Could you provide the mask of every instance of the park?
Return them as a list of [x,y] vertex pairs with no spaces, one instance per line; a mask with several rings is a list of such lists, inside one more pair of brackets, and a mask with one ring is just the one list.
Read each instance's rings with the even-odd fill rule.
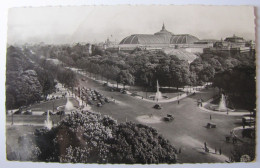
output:
[[[50,99],[45,102],[40,102],[29,107],[25,110],[31,111],[32,115],[18,114],[11,114],[11,111],[7,116],[7,138],[12,140],[6,144],[14,145],[19,136],[26,134],[33,134],[35,129],[45,127],[50,129],[56,125],[63,118],[70,113],[78,111],[80,113],[84,110],[94,113],[111,116],[120,123],[127,122],[133,122],[147,125],[155,129],[173,144],[178,150],[178,163],[195,163],[230,162],[231,152],[234,148],[234,144],[226,140],[226,136],[235,137],[241,139],[237,143],[244,143],[250,140],[243,140],[242,135],[230,134],[234,130],[241,130],[242,124],[242,116],[251,114],[247,111],[239,111],[241,112],[230,111],[227,115],[226,111],[215,111],[207,107],[211,99],[220,93],[213,87],[207,87],[203,86],[199,89],[191,88],[186,89],[193,92],[180,91],[174,94],[168,94],[167,98],[161,97],[167,93],[161,93],[157,82],[157,88],[155,93],[149,93],[157,98],[149,98],[131,94],[131,90],[126,89],[127,93],[111,90],[113,84],[105,81],[98,80],[77,69],[73,69],[76,73],[79,83],[77,87],[73,91],[58,85],[59,92],[49,95]],[[95,92],[106,97],[109,100],[100,107],[97,102],[101,99],[94,99],[88,104],[83,102],[90,102],[82,96],[84,91],[91,94]],[[174,120],[167,122],[163,119],[167,116],[174,116]],[[62,110],[65,111],[64,115],[60,114],[56,114],[62,106],[66,106]],[[208,128],[206,124],[214,123],[217,128]],[[161,109],[152,108],[155,104],[160,104]],[[51,126],[46,125],[46,120],[50,120]],[[234,132],[241,134],[241,131]],[[219,106],[223,106],[221,101]],[[66,108],[68,105],[73,107]],[[118,87],[123,89],[122,85]],[[54,99],[51,97],[59,97]],[[66,97],[63,96],[65,93]]]

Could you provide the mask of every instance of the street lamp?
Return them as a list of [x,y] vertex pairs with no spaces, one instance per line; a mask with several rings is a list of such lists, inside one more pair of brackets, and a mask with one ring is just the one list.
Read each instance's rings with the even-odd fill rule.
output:
[[13,110],[11,111],[12,117],[12,124],[10,125],[13,125],[13,114],[14,116]]
[[228,99],[227,101],[228,97],[229,96],[225,95],[225,101],[226,105],[227,115],[229,114],[228,111]]

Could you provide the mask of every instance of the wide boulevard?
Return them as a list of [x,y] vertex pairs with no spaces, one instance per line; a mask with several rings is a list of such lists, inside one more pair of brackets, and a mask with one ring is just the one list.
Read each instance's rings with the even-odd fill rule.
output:
[[[182,152],[178,156],[179,163],[224,162],[228,160],[233,146],[233,144],[225,142],[225,136],[229,135],[231,130],[241,124],[241,117],[237,116],[221,115],[202,111],[197,105],[197,98],[201,97],[206,94],[209,95],[214,91],[211,89],[201,91],[194,96],[190,96],[181,100],[179,104],[176,102],[161,103],[162,109],[157,110],[152,107],[157,103],[155,102],[148,102],[120,92],[111,92],[103,86],[92,80],[87,78],[87,80],[80,80],[80,86],[99,90],[103,94],[108,97],[115,99],[115,102],[106,103],[103,107],[97,107],[96,105],[92,105],[92,111],[99,112],[102,114],[111,116],[119,122],[129,121],[148,125],[158,130],[158,132],[170,141],[172,145]],[[139,116],[146,115],[151,116],[164,117],[168,114],[172,114],[174,116],[174,120],[170,122],[163,121],[155,123],[144,123],[136,118]],[[208,122],[215,123],[217,127],[215,128],[207,128],[205,127]],[[204,147],[205,141],[210,152],[205,152]],[[80,74],[79,79],[83,78]],[[217,150],[217,154],[215,154],[215,149]],[[221,155],[219,154],[219,150],[221,150]],[[209,119],[211,114],[211,120]]]

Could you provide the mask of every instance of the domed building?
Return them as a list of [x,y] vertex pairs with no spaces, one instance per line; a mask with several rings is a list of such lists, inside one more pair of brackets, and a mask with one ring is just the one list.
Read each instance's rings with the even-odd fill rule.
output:
[[137,47],[145,49],[154,49],[173,48],[186,48],[192,45],[199,40],[197,37],[187,34],[182,34],[176,35],[166,30],[164,23],[160,31],[153,34],[134,34],[127,37],[122,40],[119,44],[119,48],[125,50],[130,50]]

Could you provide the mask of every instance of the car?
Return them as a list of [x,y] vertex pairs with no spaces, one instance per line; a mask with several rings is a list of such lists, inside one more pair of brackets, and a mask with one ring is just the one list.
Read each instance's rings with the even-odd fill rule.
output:
[[171,118],[169,117],[164,117],[164,121],[171,121]]
[[100,99],[100,102],[103,106],[105,104],[105,100],[104,99]]
[[159,110],[160,109],[162,109],[162,107],[158,104],[156,104],[152,107]]
[[84,81],[87,80],[83,78],[80,80]]
[[97,107],[102,107],[102,105],[99,101],[99,103],[97,103]]
[[110,102],[109,98],[106,97],[104,100],[107,104],[108,103]]
[[93,102],[90,100],[89,100],[86,102],[90,105],[93,105]]
[[56,112],[56,115],[65,115],[65,112],[63,111],[60,111]]
[[166,121],[170,121],[174,120],[174,116],[170,114],[166,114],[168,115],[163,118],[165,122]]
[[22,114],[22,110],[20,109],[16,111],[12,114]]
[[[49,115],[54,115],[54,113],[50,111],[49,110]],[[42,114],[43,115],[47,115],[47,111]]]
[[209,128],[216,128],[216,124],[214,123],[207,123],[206,127]]
[[26,115],[32,115],[32,111],[30,110],[25,111],[23,114]]

